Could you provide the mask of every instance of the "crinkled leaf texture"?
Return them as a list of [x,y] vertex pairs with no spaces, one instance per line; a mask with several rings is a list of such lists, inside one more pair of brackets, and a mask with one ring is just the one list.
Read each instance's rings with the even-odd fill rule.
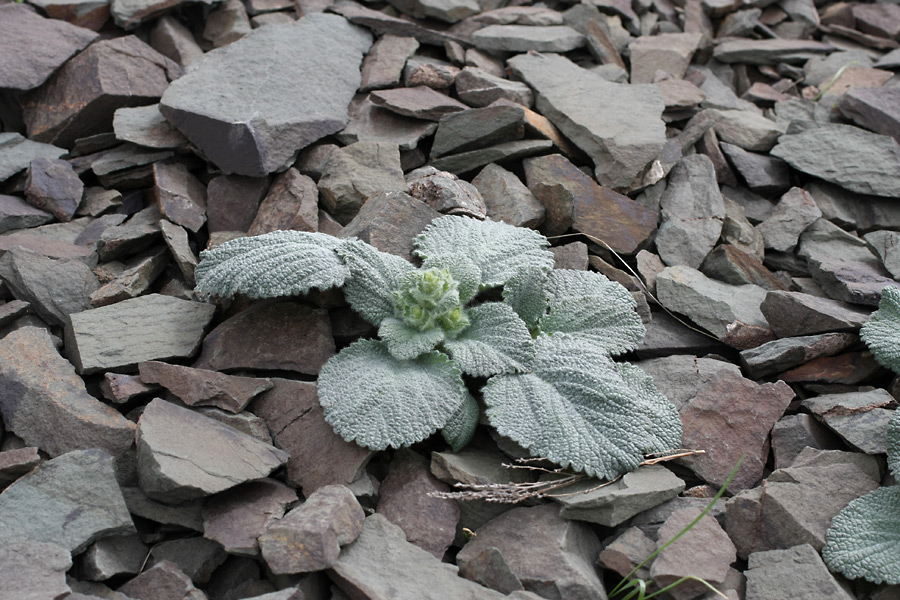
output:
[[432,352],[412,360],[399,360],[389,353],[384,343],[373,340],[358,340],[328,360],[321,370],[318,380],[318,394],[326,420],[343,439],[374,450],[406,446],[422,440],[443,427],[467,400],[468,393],[458,369],[442,353]]
[[862,327],[860,333],[860,337],[867,345],[880,364],[900,374],[900,320],[900,289],[892,286],[883,289],[879,307]]
[[838,572],[851,579],[862,578],[874,583],[900,584],[900,486],[890,486],[880,488],[850,502],[832,521],[826,535],[826,543],[822,550],[822,558],[830,570]]
[[639,315],[635,312],[636,303],[630,292],[620,284],[610,280],[600,273],[574,270],[553,270],[548,276],[544,287],[549,301],[547,314],[541,317],[538,326],[541,331],[547,333],[561,333],[593,345],[613,355],[634,349],[644,336],[645,329]]
[[473,437],[479,421],[480,411],[477,400],[471,394],[467,394],[466,400],[443,428],[441,433],[445,440],[450,445],[453,452],[458,452],[466,446]]
[[562,466],[601,478],[612,479],[637,467],[646,454],[680,448],[682,428],[677,409],[656,390],[651,377],[632,365],[616,363],[597,346],[563,335],[540,335],[536,340],[535,367],[531,373],[499,375],[490,379],[483,390],[487,418],[497,431],[525,447],[535,456],[545,457]]
[[548,299],[544,288],[547,277],[547,273],[544,269],[532,267],[520,271],[504,285],[503,292],[504,302],[511,306],[530,329],[536,327],[541,317],[545,315],[548,307]]
[[432,257],[422,262],[422,269],[437,268],[446,269],[458,284],[459,301],[465,305],[477,295],[481,282],[481,270],[475,263],[463,254],[459,253],[450,253]]
[[392,292],[396,287],[399,280],[404,274],[415,270],[414,266],[401,257],[380,251],[367,243],[357,240],[346,240],[337,248],[337,252],[344,260],[351,274],[344,287],[345,297],[355,311],[368,321],[376,325],[380,324],[383,320],[394,315],[395,308]]
[[895,410],[888,424],[887,443],[887,465],[890,472],[895,479],[900,479],[900,410]]
[[534,362],[534,343],[526,326],[511,307],[503,303],[493,302],[475,306],[467,311],[471,324],[455,338],[447,339],[443,347],[463,372],[470,375],[484,377],[502,373],[529,371]]
[[201,252],[201,260],[195,270],[196,285],[195,290],[200,296],[215,296],[226,297],[243,294],[251,298],[271,298],[305,293],[314,288],[323,289],[342,285],[350,275],[350,271],[335,251],[342,241],[327,234],[293,231],[274,231],[263,235],[233,239],[211,250]]
[[433,259],[450,254],[463,253],[481,270],[481,289],[502,285],[513,277],[521,270],[532,267],[548,270],[554,266],[554,256],[548,249],[549,243],[545,237],[530,229],[512,226],[502,222],[489,220],[481,221],[470,217],[454,216],[445,216],[432,221],[414,242],[416,255],[423,259]]
[[410,360],[434,349],[445,337],[445,331],[439,327],[436,327],[422,331],[410,326],[400,319],[390,317],[383,320],[378,331],[378,335],[384,342],[391,355],[400,360]]

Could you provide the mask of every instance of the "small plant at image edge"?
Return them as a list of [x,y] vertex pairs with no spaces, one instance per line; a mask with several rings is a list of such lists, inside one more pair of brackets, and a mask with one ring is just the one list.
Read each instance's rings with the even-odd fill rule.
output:
[[[862,578],[874,583],[900,584],[900,486],[893,485],[879,488],[852,501],[833,519],[826,533],[826,542],[822,551],[823,560],[830,569],[851,579]],[[878,307],[861,329],[860,336],[880,364],[900,374],[900,344],[896,343],[900,335],[900,288],[885,287]],[[888,424],[887,467],[895,479],[900,479],[900,411],[895,411]]]
[[608,480],[635,469],[648,454],[667,452],[681,445],[682,425],[676,408],[656,388],[650,376],[631,364],[613,361],[612,356],[634,349],[645,334],[633,297],[624,287],[595,272],[553,269],[554,258],[546,238],[533,230],[460,216],[444,216],[433,221],[413,242],[419,266],[356,239],[341,239],[319,233],[281,231],[233,240],[203,253],[195,274],[199,296],[270,298],[303,294],[313,289],[342,288],[349,306],[377,328],[377,339],[358,339],[329,359],[320,371],[316,387],[326,420],[341,438],[374,450],[412,445],[439,431],[455,452],[470,441],[482,413],[494,429],[537,455],[570,470]]

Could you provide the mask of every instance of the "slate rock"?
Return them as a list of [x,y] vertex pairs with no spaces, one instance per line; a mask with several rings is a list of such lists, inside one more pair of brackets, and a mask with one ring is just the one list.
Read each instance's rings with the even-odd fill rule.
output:
[[238,0],[226,0],[217,4],[206,18],[202,34],[203,38],[211,42],[214,48],[225,46],[239,40],[251,32],[252,28],[244,3]]
[[588,245],[582,242],[570,242],[570,243],[549,248],[554,255],[554,269],[569,269],[587,271],[588,267],[592,265],[593,259],[598,259],[599,257],[588,255]]
[[743,63],[759,65],[772,65],[782,62],[790,64],[801,64],[818,55],[826,54],[834,50],[833,46],[827,43],[809,40],[795,39],[732,39],[724,41],[716,46],[713,52],[713,57],[717,60],[724,63]]
[[314,181],[294,168],[288,170],[276,176],[264,199],[259,204],[255,216],[246,231],[251,236],[267,233],[278,230],[318,231],[318,190]]
[[151,499],[138,487],[127,487],[122,487],[122,493],[130,513],[163,525],[171,525],[197,532],[203,532],[204,523],[201,512],[202,508],[202,501],[198,499],[174,505],[166,504]]
[[331,568],[339,558],[341,547],[352,543],[362,532],[365,519],[363,510],[350,489],[339,485],[330,485],[316,490],[299,506],[280,519],[271,523],[265,533],[259,537],[259,545],[262,556],[269,568],[276,574],[305,573]]
[[[689,575],[700,578],[714,586],[724,583],[731,563],[736,559],[736,548],[717,521],[709,515],[705,515],[690,529],[671,545],[665,548],[653,561],[650,567],[650,575],[659,587],[665,587]],[[662,546],[695,520],[703,512],[698,508],[686,508],[676,511],[668,518],[659,530],[658,548]],[[668,593],[677,600],[688,600],[706,592],[710,589],[695,579],[682,582]]]
[[76,375],[71,364],[59,355],[52,338],[46,330],[33,327],[24,327],[6,335],[0,342],[0,378],[3,382],[0,398],[0,413],[7,429],[20,437],[29,445],[37,446],[53,457],[75,450],[98,448],[118,457],[133,444],[134,425],[113,409],[97,400],[87,393],[82,379]]
[[419,47],[419,43],[414,38],[391,35],[383,35],[373,45],[363,61],[361,69],[362,76],[360,91],[370,91],[374,89],[380,89],[396,87],[400,82],[403,70],[407,61]]
[[287,506],[299,500],[296,491],[274,479],[262,479],[243,484],[214,496],[206,500],[203,507],[203,528],[204,536],[219,543],[229,554],[254,557],[259,555],[259,545],[257,539],[266,532],[269,525],[284,515]]
[[443,46],[446,41],[459,42],[463,40],[451,34],[423,26],[409,20],[392,16],[351,1],[341,1],[331,6],[330,10],[342,15],[352,23],[363,26],[371,30],[377,35],[389,34],[406,37],[412,37],[422,43]]
[[887,434],[888,424],[894,411],[888,407],[895,399],[884,389],[877,388],[869,391],[851,392],[840,394],[824,394],[803,400],[801,406],[813,414],[828,427],[853,447],[868,454],[883,454],[887,452],[888,444]]
[[631,76],[630,80],[632,84],[648,84],[656,82],[656,72],[661,71],[667,73],[677,80],[683,77],[694,53],[701,41],[701,34],[694,32],[684,33],[663,33],[651,36],[644,36],[636,38],[628,45],[631,62]]
[[171,256],[174,260],[185,281],[189,286],[193,286],[195,282],[194,273],[198,260],[192,249],[185,229],[166,220],[161,220],[160,225],[163,239],[170,252]]
[[20,98],[29,139],[70,147],[76,139],[112,130],[115,109],[154,103],[163,94],[170,82],[182,74],[182,68],[154,50],[134,35],[96,42],[68,62],[41,86]]
[[183,163],[153,163],[153,171],[154,183],[153,194],[162,215],[170,221],[195,233],[206,223],[206,213],[207,193],[204,185],[190,173]]
[[429,206],[404,192],[382,192],[369,198],[354,218],[342,231],[339,237],[346,238],[355,237],[373,246],[382,251],[398,255],[408,260],[412,260],[413,240],[432,220],[442,215]]
[[407,173],[406,180],[410,195],[443,214],[468,216],[482,220],[486,217],[486,207],[478,189],[473,185],[451,173],[440,171],[432,167],[422,167]]
[[96,32],[53,18],[45,18],[25,6],[5,5],[0,8],[0,52],[5,58],[0,69],[0,88],[19,90],[28,90],[38,87],[71,57],[86,47],[98,37]]
[[787,337],[769,342],[740,353],[740,363],[752,378],[758,379],[775,374],[823,356],[830,356],[836,354],[858,342],[858,336],[847,333],[824,333],[817,335]]
[[546,140],[523,139],[499,144],[488,147],[452,155],[448,155],[431,161],[430,165],[439,170],[446,171],[456,174],[463,174],[480,168],[488,164],[509,161],[548,152],[553,148],[553,142]]
[[855,385],[867,380],[880,371],[881,366],[871,353],[866,350],[861,352],[850,352],[831,357],[820,357],[780,374],[779,378],[789,383],[826,384],[838,384]]
[[707,156],[697,154],[681,159],[671,171],[666,188],[660,199],[662,222],[656,236],[657,251],[661,259],[668,265],[684,265],[697,269],[719,239],[726,214],[723,198],[719,190],[713,165]]
[[640,466],[611,484],[589,492],[585,492],[598,484],[597,480],[591,479],[566,488],[566,495],[558,496],[553,499],[561,505],[559,515],[565,519],[597,523],[609,527],[616,527],[633,516],[678,495],[684,488],[684,481],[677,477],[668,469],[660,465]]
[[291,454],[287,464],[287,481],[301,487],[306,496],[324,485],[335,484],[349,485],[362,475],[365,466],[372,454],[369,450],[340,438],[326,421],[316,393],[316,387],[313,383],[273,378],[274,388],[262,393],[253,403],[253,412],[264,419],[273,436],[275,445]]
[[683,445],[688,448],[704,448],[706,454],[678,459],[700,478],[716,487],[723,484],[743,455],[744,459],[740,469],[730,483],[729,489],[735,492],[752,487],[762,478],[769,451],[768,435],[775,423],[781,418],[794,396],[793,390],[783,382],[757,384],[734,373],[721,373],[697,391],[697,395],[679,411],[684,424]]
[[59,159],[51,159],[38,157],[31,161],[25,186],[25,196],[29,203],[38,208],[51,213],[60,221],[67,222],[72,219],[82,199],[84,185],[69,163]]
[[658,275],[656,280],[658,300],[663,306],[672,311],[686,316],[699,326],[705,329],[720,339],[724,339],[728,333],[728,325],[737,321],[750,325],[769,327],[768,321],[760,309],[760,304],[766,297],[766,290],[758,286],[751,284],[736,286],[716,281],[707,277],[698,270],[682,265],[668,267]]
[[668,355],[674,352],[692,354],[713,352],[723,350],[723,344],[713,336],[697,330],[685,322],[681,322],[663,311],[654,311],[650,322],[645,324],[646,332],[642,341],[635,350],[638,357],[643,358],[651,358]]
[[154,545],[150,551],[151,564],[166,561],[172,562],[195,583],[204,584],[208,582],[213,573],[226,559],[226,553],[218,542],[202,537],[190,537],[183,539],[172,539]]
[[657,388],[662,394],[681,411],[690,400],[697,396],[700,390],[723,373],[728,373],[740,376],[741,371],[738,366],[725,361],[676,353],[665,357],[646,360],[634,363],[652,377]]
[[69,551],[54,543],[24,540],[4,544],[0,549],[0,598],[19,598],[23,600],[70,597],[71,589],[66,581],[66,573],[72,565],[72,559]]
[[[639,527],[631,526],[611,542],[607,544],[598,556],[598,564],[607,569],[614,571],[623,578],[630,575],[634,569],[657,549],[656,542],[643,533]],[[634,572],[634,576],[646,580],[650,577],[649,568],[645,566]]]
[[734,285],[754,284],[767,290],[783,290],[788,287],[761,263],[754,257],[729,244],[721,244],[708,254],[699,270],[709,277]]
[[197,43],[190,31],[179,21],[168,15],[162,15],[156,22],[150,33],[150,43],[157,51],[166,56],[185,68],[203,56],[203,51]]
[[900,140],[900,111],[897,107],[900,102],[900,90],[888,87],[853,87],[842,96],[837,105],[842,114],[859,126],[879,134],[891,136]]
[[317,374],[323,363],[336,352],[326,311],[293,301],[288,300],[257,303],[221,323],[203,339],[203,348],[197,360],[192,366],[196,368],[220,371],[239,369],[285,370],[308,374]]
[[476,0],[391,0],[390,4],[398,10],[416,19],[431,18],[448,23],[455,23],[465,18],[479,13],[481,8]]
[[345,128],[335,136],[342,143],[348,145],[358,142],[374,142],[397,145],[402,150],[410,151],[415,150],[421,141],[435,132],[437,126],[435,122],[404,116],[375,104],[368,95],[356,97],[350,107],[350,120]]
[[600,551],[599,540],[587,524],[576,521],[565,521],[557,515],[558,508],[552,503],[537,506],[513,508],[482,526],[457,555],[460,575],[506,594],[518,590],[526,590],[541,594],[544,598],[571,598],[600,599],[606,596],[603,586],[593,566]]
[[117,139],[156,149],[175,149],[185,147],[189,141],[163,117],[157,104],[147,106],[118,108],[115,112],[113,120],[113,128]]
[[[144,22],[148,22],[182,3],[182,0],[110,0],[110,13],[116,25],[126,30],[133,30]],[[206,0],[204,4],[210,5],[215,2]]]
[[756,552],[748,556],[748,568],[744,573],[747,580],[746,600],[763,600],[777,596],[784,595],[799,600],[852,600],[853,596],[837,582],[824,563],[815,548],[808,544],[802,544],[790,548]]
[[193,584],[188,576],[175,564],[169,561],[160,561],[120,587],[118,591],[135,600],[202,600],[205,596]]
[[521,139],[524,135],[524,114],[522,110],[511,106],[498,105],[477,109],[472,109],[443,116],[438,125],[430,155],[434,158],[442,155],[456,153],[516,139]]
[[759,308],[778,337],[793,337],[835,332],[854,332],[868,319],[870,311],[839,301],[798,292],[782,291],[773,291],[768,293]]
[[133,576],[139,573],[147,557],[149,548],[142,542],[139,533],[104,537],[92,544],[81,556],[80,573],[82,578],[92,581],[103,581],[119,575],[128,575]]
[[774,146],[784,132],[784,128],[777,123],[755,112],[747,110],[720,110],[719,113],[721,117],[714,126],[718,138],[748,151],[766,152]]
[[[608,82],[558,55],[523,54],[514,57],[507,62],[515,75],[531,86],[537,94],[536,106],[539,112],[548,118],[577,146],[594,161],[596,179],[601,185],[615,189],[628,189],[639,179],[650,164],[658,158],[665,144],[665,128],[661,116],[664,109],[664,103],[658,89],[653,86],[619,84]],[[596,111],[579,99],[589,97],[604,106],[604,111]]]
[[199,347],[205,330],[216,310],[213,305],[156,294],[149,294],[108,306],[71,314],[65,329],[65,345],[67,354],[80,374],[88,374],[110,369],[130,368],[138,363],[151,360],[161,360],[192,357]]
[[[348,121],[347,108],[360,83],[359,65],[371,44],[370,34],[350,25],[337,15],[313,14],[288,27],[264,27],[206,57],[186,75],[169,86],[160,102],[160,111],[224,173],[259,177],[280,169],[302,148],[323,137],[341,130]],[[279,73],[278,81],[268,79],[271,72]],[[266,69],[257,68],[264,58]],[[222,89],[235,90],[227,95]]]
[[806,189],[810,192],[825,217],[834,223],[852,230],[869,231],[876,229],[889,229],[900,215],[897,204],[891,199],[876,196],[856,194],[834,185],[819,181],[814,181],[807,185]]
[[799,413],[795,415],[787,415],[781,418],[774,426],[771,433],[771,443],[775,461],[774,465],[776,469],[789,467],[806,446],[817,449],[839,450],[845,447],[841,440],[814,417],[805,413]]
[[272,381],[267,378],[241,377],[228,375],[214,371],[198,369],[156,361],[146,361],[138,365],[142,382],[146,384],[160,384],[189,406],[215,406],[232,413],[240,413],[255,396],[273,387]]
[[545,26],[511,25],[490,25],[475,32],[472,36],[472,42],[477,48],[490,51],[521,52],[535,51],[536,52],[563,53],[582,47],[585,43],[585,38],[581,33],[565,25]]
[[819,218],[822,214],[815,201],[809,193],[802,189],[793,187],[781,197],[774,208],[771,215],[757,226],[758,231],[762,234],[767,249],[783,252],[791,251],[797,245],[800,235],[805,229]]
[[54,216],[49,213],[34,207],[20,198],[15,196],[0,194],[0,233],[11,230],[22,229],[26,229],[39,226],[52,220]]
[[533,94],[530,88],[522,82],[512,81],[488,72],[478,67],[466,66],[457,76],[454,81],[454,85],[457,96],[465,103],[473,107],[485,107],[498,100],[503,99],[515,102],[525,106],[531,106],[533,102]]
[[892,197],[900,196],[900,144],[893,138],[869,132],[850,125],[830,124],[798,133],[783,135],[771,152],[798,170],[858,193]]
[[[408,87],[423,85],[438,90],[445,90],[452,86],[456,75],[460,72],[459,68],[446,61],[421,55],[410,57],[405,66],[403,74],[403,84]],[[471,0],[462,0],[466,2]]]
[[156,398],[145,409],[137,425],[138,471],[141,488],[148,497],[168,503],[179,503],[221,492],[243,482],[264,477],[287,461],[288,454],[196,412]]
[[487,217],[493,220],[505,222],[513,226],[535,228],[543,222],[545,213],[545,208],[515,174],[491,162],[484,167],[472,181],[472,185],[479,191],[485,204]]
[[0,181],[4,181],[28,167],[32,161],[38,158],[57,159],[66,153],[65,149],[49,144],[42,143],[27,139],[17,132],[0,133]]
[[16,298],[29,302],[32,308],[38,315],[49,323],[62,326],[66,324],[68,315],[86,310],[91,307],[91,296],[100,286],[90,267],[80,260],[74,259],[64,259],[54,260],[20,246],[14,246],[0,257],[0,278]]
[[38,453],[38,448],[34,447],[25,447],[21,448],[0,451],[0,491],[23,475],[27,474],[42,462],[42,459]]
[[453,541],[460,512],[456,501],[433,497],[429,494],[445,493],[451,491],[448,485],[439,481],[430,473],[427,460],[410,451],[398,451],[391,463],[388,473],[382,482],[379,492],[379,500],[376,510],[402,529],[408,541],[420,547],[441,559]]
[[819,551],[824,545],[826,531],[833,517],[852,500],[878,487],[879,473],[876,460],[864,454],[806,448],[789,467],[774,471],[765,481],[765,485],[741,492],[726,502],[726,530],[737,548],[738,557],[745,558],[755,552],[790,548],[797,545],[809,544]]
[[788,165],[780,159],[764,154],[749,152],[735,145],[725,142],[721,142],[720,147],[731,164],[752,191],[764,195],[770,195],[782,193],[790,187],[790,171]]
[[169,254],[164,247],[158,247],[133,259],[124,265],[126,268],[117,275],[90,295],[92,306],[97,307],[104,306],[127,299],[134,298],[147,292],[169,263]]
[[12,542],[25,541],[54,543],[77,555],[97,539],[107,536],[134,532],[134,526],[115,477],[114,458],[98,448],[72,451],[45,462],[4,490],[0,498],[0,547],[8,547]]
[[382,515],[376,513],[366,519],[359,537],[344,549],[332,567],[331,578],[344,593],[368,600],[389,600],[399,598],[417,598],[423,600],[440,600],[457,597],[475,600],[500,600],[506,596],[458,576],[456,567],[442,562],[429,553],[406,541],[403,531]]
[[210,233],[224,231],[248,231],[255,218],[260,204],[266,195],[268,187],[268,179],[261,177],[257,178],[234,175],[220,175],[210,181],[207,187],[207,228]]
[[322,206],[343,225],[347,225],[359,211],[368,198],[380,192],[407,191],[407,186],[401,166],[399,149],[396,145],[376,142],[359,142],[336,150],[331,153],[318,183]]
[[426,86],[417,86],[417,87],[375,91],[370,93],[369,98],[374,104],[401,115],[431,121],[438,121],[447,114],[467,110],[467,106],[445,94],[434,90]]

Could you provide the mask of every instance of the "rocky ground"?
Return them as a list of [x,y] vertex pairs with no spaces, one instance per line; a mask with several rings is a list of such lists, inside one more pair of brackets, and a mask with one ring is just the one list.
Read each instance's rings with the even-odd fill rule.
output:
[[[848,502],[885,482],[886,426],[900,388],[859,341],[858,331],[900,269],[900,5],[800,0],[591,0],[530,5],[502,0],[389,0],[389,4],[320,0],[31,0],[23,4],[0,2],[0,327],[0,599],[184,600],[604,598],[621,576],[697,516],[743,455],[742,467],[714,511],[638,575],[663,586],[687,574],[705,578],[733,600],[900,598],[900,589],[831,575],[819,556],[829,522]],[[628,358],[647,371],[682,414],[685,447],[707,453],[640,469],[601,490],[515,505],[435,498],[455,483],[531,482],[533,473],[505,468],[517,450],[485,429],[458,455],[436,439],[399,451],[374,453],[337,438],[325,422],[316,397],[315,376],[330,355],[370,329],[334,294],[260,302],[203,302],[192,292],[199,250],[239,236],[291,229],[358,237],[383,250],[410,257],[411,238],[440,213],[494,218],[553,235],[558,267],[597,270],[632,290],[647,329],[644,343]],[[669,594],[674,599],[712,598],[707,589],[689,582]]]

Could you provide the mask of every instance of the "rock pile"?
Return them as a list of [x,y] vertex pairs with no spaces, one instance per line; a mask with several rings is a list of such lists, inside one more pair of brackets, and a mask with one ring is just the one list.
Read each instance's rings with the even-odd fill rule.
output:
[[[733,600],[892,598],[900,588],[847,581],[828,572],[819,555],[830,520],[851,501],[884,480],[885,427],[900,387],[859,342],[858,331],[900,271],[900,9],[897,4],[801,0],[601,0],[534,3],[493,0],[390,0],[362,5],[350,0],[0,0],[0,536],[0,599],[153,600],[530,599],[601,599],[630,570],[694,519],[743,455],[726,500],[638,574],[662,587],[687,575],[702,577]],[[314,377],[337,348],[372,331],[337,294],[212,305],[193,294],[198,252],[236,237],[289,228],[355,238],[409,259],[412,238],[441,213],[495,219],[553,236],[557,267],[597,270],[633,292],[648,332],[633,358],[682,413],[685,446],[707,453],[640,469],[605,487],[582,481],[580,493],[520,506],[440,498],[455,483],[531,482],[534,474],[502,467],[521,450],[484,432],[457,455],[436,440],[377,455],[337,437],[323,419]],[[710,597],[693,581],[668,593],[677,600]]]

